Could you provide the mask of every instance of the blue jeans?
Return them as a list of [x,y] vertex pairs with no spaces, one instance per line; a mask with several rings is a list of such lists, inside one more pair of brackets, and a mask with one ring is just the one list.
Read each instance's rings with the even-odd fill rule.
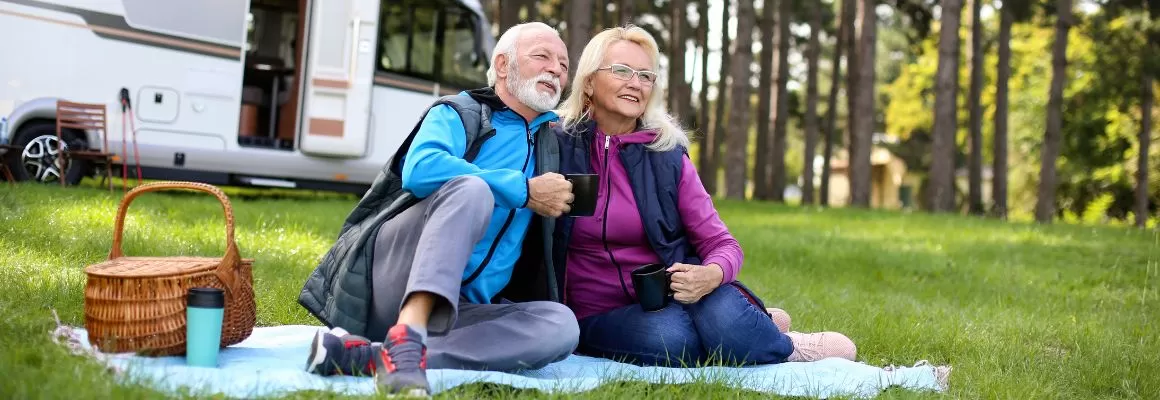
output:
[[744,365],[782,363],[793,352],[793,346],[789,337],[779,331],[759,299],[741,283],[723,284],[696,303],[686,305],[672,300],[664,309],[647,313],[636,303],[579,320],[580,340],[577,353],[641,365],[654,365],[676,367],[694,367],[706,365]]

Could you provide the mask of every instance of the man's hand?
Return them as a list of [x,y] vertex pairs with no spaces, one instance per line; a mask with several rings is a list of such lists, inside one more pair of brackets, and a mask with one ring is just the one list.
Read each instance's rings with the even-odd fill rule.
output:
[[541,216],[552,217],[558,217],[570,211],[574,196],[572,192],[572,183],[564,178],[564,176],[556,173],[547,173],[533,178],[528,181],[528,198],[527,207]]
[[690,304],[695,303],[718,287],[723,279],[723,270],[718,264],[712,264],[705,266],[676,263],[667,270],[673,273],[670,287],[674,292],[674,300],[684,304]]

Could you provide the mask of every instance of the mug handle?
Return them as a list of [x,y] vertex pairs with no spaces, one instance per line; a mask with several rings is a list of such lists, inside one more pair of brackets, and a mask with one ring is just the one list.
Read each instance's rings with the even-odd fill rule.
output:
[[673,272],[665,270],[666,278],[669,284],[665,289],[665,296],[671,299],[675,295],[675,291],[672,288],[672,282],[671,278],[673,274]]

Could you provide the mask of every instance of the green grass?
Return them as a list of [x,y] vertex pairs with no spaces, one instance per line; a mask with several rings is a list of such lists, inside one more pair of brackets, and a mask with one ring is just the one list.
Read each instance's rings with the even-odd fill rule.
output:
[[[830,210],[720,201],[722,215],[747,252],[742,278],[770,304],[790,311],[796,331],[841,330],[858,343],[859,360],[874,365],[909,365],[920,359],[954,366],[949,395],[958,398],[1147,398],[1160,392],[1160,335],[1149,326],[1159,318],[1160,238],[1157,232],[1118,227],[1016,224],[964,217],[841,209]],[[116,385],[97,363],[73,356],[49,341],[54,309],[66,324],[83,325],[84,266],[107,258],[119,195],[93,188],[0,186],[0,381],[0,398],[150,398],[160,395],[145,387]],[[257,191],[230,190],[238,227],[237,240],[244,257],[254,258],[259,325],[318,324],[295,301],[304,279],[328,247],[355,197],[289,193],[267,198]],[[209,195],[179,194],[146,194],[133,203],[126,222],[125,249],[126,255],[220,255],[224,247],[221,209]],[[601,398],[668,397],[762,397],[756,393],[739,393],[716,382],[687,385],[654,385],[639,383],[610,383],[584,396]],[[453,390],[438,397],[546,396],[542,393],[475,384]],[[936,398],[942,395],[891,389],[883,398]],[[293,397],[332,396],[324,393],[301,393]]]

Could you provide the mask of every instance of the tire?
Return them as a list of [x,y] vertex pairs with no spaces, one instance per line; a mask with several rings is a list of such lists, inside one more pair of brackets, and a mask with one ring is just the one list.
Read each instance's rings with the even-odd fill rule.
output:
[[[59,174],[54,172],[55,149],[49,149],[47,153],[45,148],[55,146],[57,142],[56,137],[55,122],[49,121],[32,121],[21,126],[14,136],[12,144],[20,147],[19,154],[12,156],[9,165],[14,177],[19,181],[38,181],[42,183],[50,183],[59,184]],[[92,162],[88,160],[72,160],[64,174],[65,184],[70,185],[76,185],[85,177],[91,175],[93,168]],[[65,143],[65,147],[71,149],[88,149],[87,139],[79,132],[72,130],[64,130],[60,133]]]

